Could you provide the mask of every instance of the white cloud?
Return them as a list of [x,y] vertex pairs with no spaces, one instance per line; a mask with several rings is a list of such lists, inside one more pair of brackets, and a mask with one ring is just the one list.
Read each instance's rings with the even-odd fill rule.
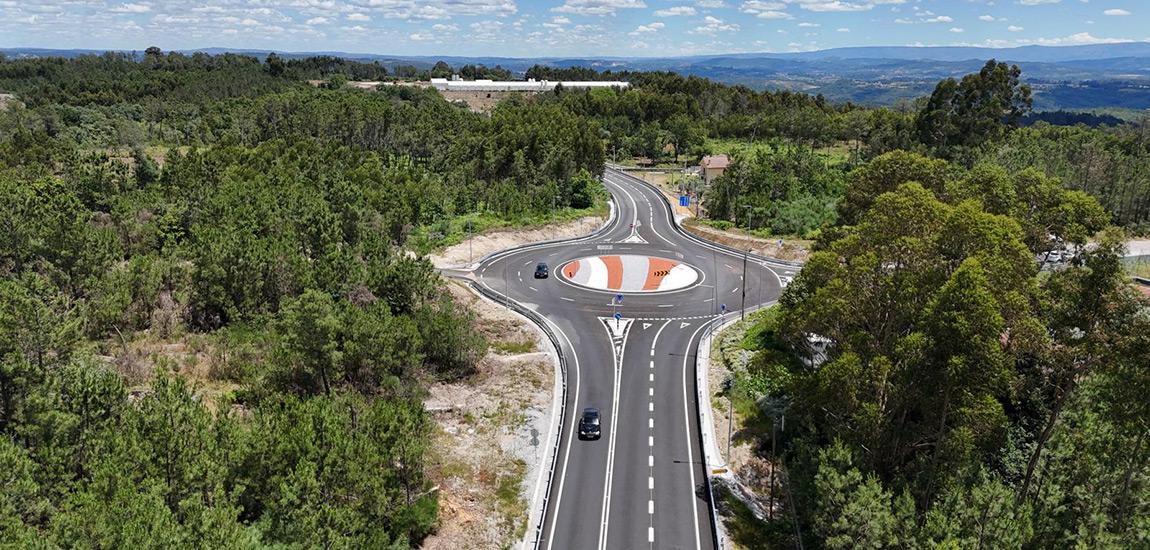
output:
[[1132,13],[1124,9],[1106,9],[1103,13],[1108,16],[1127,16]]
[[949,29],[949,32],[956,33],[963,33],[965,29],[957,27],[953,27]]
[[1020,39],[1017,43],[1024,44],[1053,45],[1071,45],[1104,44],[1131,42],[1127,39],[1094,37],[1090,32],[1081,32],[1065,37],[1029,39]]
[[562,16],[556,16],[552,18],[551,22],[558,25],[564,25],[572,23],[569,18]]
[[952,17],[943,15],[923,20],[927,23],[950,23],[954,21]]
[[633,35],[637,35],[645,33],[653,33],[665,27],[664,23],[659,22],[655,22],[645,25],[640,25],[633,31],[628,34]]
[[306,23],[308,25],[318,25],[327,24],[332,21],[326,17],[315,17],[307,20]]
[[753,0],[749,0],[741,3],[740,10],[742,13],[751,14],[762,19],[792,19],[794,17],[784,11],[787,7],[785,3],[775,1]]
[[436,39],[435,35],[427,33],[413,33],[409,35],[409,39],[413,41],[419,42],[423,42],[432,41]]
[[645,8],[646,4],[641,0],[567,0],[564,4],[554,8],[551,11],[581,15],[613,15],[618,9],[628,9]]
[[737,31],[741,27],[737,24],[731,23],[727,23],[722,20],[712,16],[705,16],[703,24],[688,32],[695,34],[708,34],[712,35],[721,32]]
[[688,6],[677,6],[669,8],[655,11],[654,15],[661,17],[688,16],[697,14],[695,8]]
[[699,7],[704,8],[708,8],[713,9],[722,8],[726,6],[725,2],[722,0],[698,0],[696,3]]
[[455,32],[459,31],[458,25],[452,24],[432,24],[432,29],[438,32]]
[[991,15],[982,15],[978,17],[978,19],[985,22],[992,22],[997,21],[995,17]]
[[841,27],[835,30],[838,32],[843,33],[849,33],[850,31],[850,29],[845,27]]
[[110,9],[111,12],[120,13],[145,13],[151,11],[151,5],[144,3],[125,3]]
[[371,21],[371,16],[361,13],[352,13],[348,14],[346,18],[351,21]]
[[806,22],[802,22],[798,24],[798,27],[809,28],[816,28],[821,26],[821,25],[817,23]]
[[1013,25],[1009,25],[1011,26],[1008,26],[1007,30],[1011,32],[1019,32],[1024,30],[1024,28],[1020,26]]
[[1055,4],[1060,2],[1062,0],[1020,0],[1019,4],[1030,6],[1046,4]]
[[900,2],[889,2],[872,1],[864,2],[831,0],[787,0],[788,3],[798,4],[800,8],[811,11],[820,12],[851,12],[872,10],[877,3],[902,3]]

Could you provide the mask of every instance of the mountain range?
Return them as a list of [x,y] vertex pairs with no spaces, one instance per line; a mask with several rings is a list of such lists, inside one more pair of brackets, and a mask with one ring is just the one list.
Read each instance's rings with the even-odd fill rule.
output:
[[[285,57],[330,55],[363,61],[376,61],[389,66],[408,64],[425,69],[441,59],[454,66],[469,64],[499,65],[520,74],[535,64],[563,67],[584,66],[613,71],[672,71],[760,89],[793,90],[822,95],[832,101],[848,101],[868,105],[890,105],[928,95],[938,80],[977,71],[989,58],[1018,64],[1022,68],[1024,80],[1034,88],[1036,110],[1096,110],[1101,109],[1150,110],[1150,42],[1121,43],[1069,46],[1028,46],[1009,48],[892,46],[888,47],[854,47],[791,53],[748,53],[675,57],[562,57],[516,58],[481,56],[402,56],[338,52],[276,52]],[[55,50],[24,48],[0,49],[9,58],[33,56],[73,56],[100,52],[93,50]],[[209,53],[234,52],[266,57],[268,50],[240,50],[228,48],[206,48],[197,50]]]

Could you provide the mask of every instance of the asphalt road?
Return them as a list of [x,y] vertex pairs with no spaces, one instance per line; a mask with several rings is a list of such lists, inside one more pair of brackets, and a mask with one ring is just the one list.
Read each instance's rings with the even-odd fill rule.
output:
[[[676,228],[664,196],[640,180],[609,169],[603,179],[613,196],[616,216],[606,228],[588,238],[528,247],[493,255],[474,268],[477,283],[539,314],[557,336],[567,360],[567,397],[559,446],[538,547],[552,549],[710,549],[715,547],[705,466],[702,459],[695,381],[695,356],[701,336],[725,303],[727,312],[739,311],[745,291],[747,308],[775,300],[795,268],[750,259],[743,282],[743,255],[691,239]],[[612,307],[617,292],[590,289],[568,282],[558,271],[568,261],[593,255],[650,255],[684,263],[696,268],[699,280],[681,290],[625,294],[621,305]],[[584,407],[598,407],[602,416],[602,439],[587,442],[577,439],[578,417]],[[552,275],[545,279],[533,279],[536,262],[548,262]],[[623,316],[620,322],[611,318],[616,310]]]

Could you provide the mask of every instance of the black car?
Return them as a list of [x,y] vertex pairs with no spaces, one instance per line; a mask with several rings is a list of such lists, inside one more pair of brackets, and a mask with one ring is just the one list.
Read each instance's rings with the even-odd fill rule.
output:
[[584,409],[581,417],[579,421],[579,438],[583,440],[588,439],[599,439],[601,436],[601,423],[599,410],[595,408],[589,407]]
[[543,262],[541,262],[536,265],[534,276],[534,278],[539,279],[544,279],[548,278],[549,274],[549,268],[547,264]]

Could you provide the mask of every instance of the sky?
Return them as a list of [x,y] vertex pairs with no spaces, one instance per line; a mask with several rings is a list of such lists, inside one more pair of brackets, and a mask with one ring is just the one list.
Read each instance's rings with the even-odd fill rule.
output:
[[212,47],[414,55],[448,55],[530,57],[561,56],[666,56],[720,53],[806,51],[848,46],[889,45],[971,45],[997,47],[1086,44],[1150,39],[1150,0],[413,0],[204,0],[196,2],[169,0],[0,0],[0,47],[26,47],[140,50],[155,44],[165,50]]

